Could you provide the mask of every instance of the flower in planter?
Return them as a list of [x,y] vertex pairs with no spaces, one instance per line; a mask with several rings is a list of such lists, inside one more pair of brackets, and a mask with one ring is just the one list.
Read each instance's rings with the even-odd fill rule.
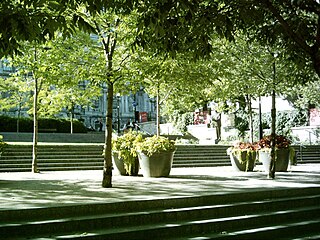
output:
[[[282,135],[276,135],[275,141],[275,145],[276,149],[290,148],[289,147],[291,143],[291,142],[289,139]],[[259,147],[259,149],[266,149],[264,148],[270,149],[271,147],[271,142],[272,136],[270,135],[266,135],[268,136],[264,136],[261,140],[260,139],[257,143]]]
[[229,155],[234,154],[238,159],[241,163],[243,163],[249,161],[249,159],[255,159],[256,153],[259,147],[256,142],[252,143],[246,142],[238,142],[233,145],[233,146],[228,148],[227,150],[227,154]]
[[[276,151],[275,157],[275,161],[277,161],[281,150],[282,153],[283,151],[287,152],[288,160],[289,161],[292,163],[294,163],[295,157],[295,152],[294,148],[290,146],[291,142],[289,139],[282,135],[276,135],[275,138],[275,153]],[[261,140],[260,139],[257,143],[259,147],[259,152],[267,152],[270,156],[271,148],[271,144],[272,136],[270,135],[266,135],[268,136],[264,136]],[[286,167],[283,167],[283,169],[286,169]]]
[[156,136],[148,137],[143,139],[142,136],[138,136],[136,143],[136,148],[137,150],[142,152],[149,156],[153,155],[155,153],[159,153],[165,151],[175,151],[176,147],[175,146],[175,141],[174,141],[162,136],[158,136],[154,135]]

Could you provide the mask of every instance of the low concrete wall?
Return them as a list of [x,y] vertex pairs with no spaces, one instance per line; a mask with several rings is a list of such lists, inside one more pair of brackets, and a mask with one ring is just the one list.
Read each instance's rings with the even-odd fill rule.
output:
[[198,139],[200,144],[206,144],[211,145],[215,144],[216,136],[216,129],[214,128],[209,128],[208,129],[207,124],[201,124],[197,125],[189,125],[188,128],[188,132],[193,136]]
[[299,141],[302,142],[311,144],[315,144],[319,142],[319,140],[317,134],[317,130],[319,130],[320,128],[320,126],[304,126],[300,127],[295,127],[291,128],[292,132],[292,134],[296,137],[298,137]]
[[[39,133],[39,137],[38,141],[41,142],[50,142],[71,143],[104,143],[104,132],[97,132],[93,133],[76,133],[72,134],[64,133]],[[5,142],[32,142],[33,140],[33,134],[31,133],[26,133],[4,132],[0,132],[0,135],[2,135]]]

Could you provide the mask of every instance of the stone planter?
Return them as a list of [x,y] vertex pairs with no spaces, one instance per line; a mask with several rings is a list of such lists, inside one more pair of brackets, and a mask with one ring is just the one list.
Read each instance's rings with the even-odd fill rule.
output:
[[115,170],[121,175],[126,176],[130,175],[131,176],[137,176],[139,171],[139,162],[138,157],[135,157],[135,161],[133,165],[131,166],[131,170],[129,173],[126,171],[124,163],[122,158],[119,158],[119,156],[117,152],[113,152],[112,155],[113,164],[116,166]]
[[[277,172],[283,172],[287,171],[289,165],[290,157],[290,153],[289,149],[277,149],[275,155],[276,153],[275,170]],[[263,165],[266,172],[269,173],[270,169],[271,159],[271,151],[261,151],[260,149],[259,154],[259,161],[262,162]]]
[[[241,159],[243,159],[243,161],[240,160],[238,155],[234,153],[230,153],[230,156],[231,164],[234,170],[239,171],[245,171],[245,172],[249,171],[253,171],[253,170],[255,166],[256,156],[256,152],[251,152],[249,153],[246,151],[242,151],[241,154]],[[248,157],[247,155],[248,154]]]
[[156,153],[150,156],[150,157],[143,153],[138,151],[138,156],[141,169],[142,173],[144,177],[164,177],[169,176],[172,166],[174,151],[172,152],[164,152]]

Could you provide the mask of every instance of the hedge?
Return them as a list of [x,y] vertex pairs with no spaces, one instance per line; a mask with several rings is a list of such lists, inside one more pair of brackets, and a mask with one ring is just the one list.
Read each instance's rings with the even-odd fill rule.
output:
[[[39,127],[38,125],[39,132],[46,132],[50,129],[54,129],[54,132],[63,133],[70,133],[70,121],[65,119],[47,118],[40,118],[38,121]],[[17,130],[17,119],[18,118],[1,115],[3,116],[0,116],[0,132],[16,132]],[[33,130],[33,119],[29,118],[20,118],[19,123],[19,131],[22,132],[32,132]],[[73,125],[73,132],[76,133],[86,133],[87,131],[86,127],[83,124],[83,123],[77,120],[74,120]]]

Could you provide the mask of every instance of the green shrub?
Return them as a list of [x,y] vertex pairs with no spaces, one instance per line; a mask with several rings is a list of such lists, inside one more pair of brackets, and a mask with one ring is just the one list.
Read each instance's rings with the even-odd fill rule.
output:
[[[42,129],[56,129],[56,132],[61,133],[70,133],[70,121],[66,119],[46,118],[40,118],[38,121],[38,128],[40,133]],[[5,132],[16,132],[17,130],[17,118],[6,116],[0,116],[0,131]],[[20,118],[19,123],[19,131],[22,132],[33,132],[33,119],[31,118]],[[86,133],[87,131],[83,123],[77,120],[74,120],[73,127],[74,134],[75,133]]]
[[4,149],[6,145],[7,144],[3,141],[3,137],[4,136],[0,135],[0,156],[2,154]]
[[14,118],[7,116],[0,116],[0,131],[5,132],[9,132],[16,131],[16,120],[15,122]]
[[[295,110],[290,111],[276,111],[276,130],[277,134],[289,136],[291,132],[291,127],[304,126],[308,124],[308,118],[307,111]],[[248,121],[249,117],[247,112],[243,111],[238,111],[236,114],[236,120],[235,118],[236,127],[239,132],[240,137],[243,137],[245,135],[245,131],[249,130],[249,123]],[[269,129],[271,126],[271,113],[262,113],[262,125],[263,129]],[[253,126],[255,135],[258,135],[259,123],[259,116],[256,112],[253,115]]]
[[175,128],[179,131],[184,134],[187,133],[187,126],[193,124],[194,120],[193,112],[182,113],[177,110],[175,110],[169,117],[169,119],[173,124]]
[[[29,118],[20,118],[19,123],[19,131],[22,132],[33,132],[33,120]],[[15,123],[17,120],[17,118],[15,118]],[[16,130],[16,125],[15,127],[15,132]]]

